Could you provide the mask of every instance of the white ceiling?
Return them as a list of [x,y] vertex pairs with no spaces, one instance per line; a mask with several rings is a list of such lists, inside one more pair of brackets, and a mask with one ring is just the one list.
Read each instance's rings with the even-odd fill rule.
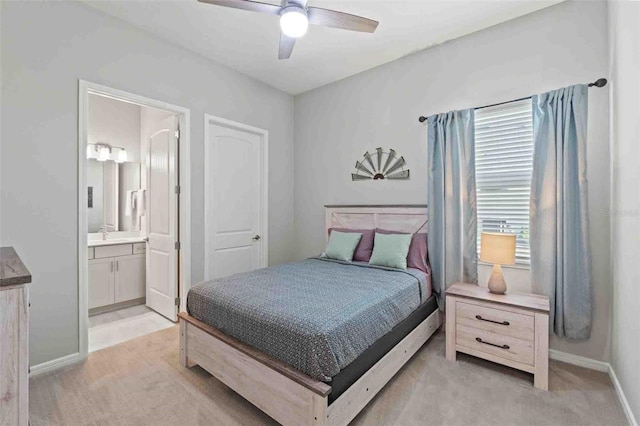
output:
[[308,33],[296,43],[292,57],[288,60],[278,60],[279,26],[278,17],[264,14],[199,3],[195,0],[165,1],[86,1],[88,5],[146,30],[156,35],[289,93],[298,94],[330,83],[391,61],[414,52],[500,23],[558,3],[564,0],[510,0],[494,1],[476,0],[457,1],[445,0],[309,0],[309,5],[337,10],[377,20],[381,23],[374,34],[361,33],[315,26],[310,26]]

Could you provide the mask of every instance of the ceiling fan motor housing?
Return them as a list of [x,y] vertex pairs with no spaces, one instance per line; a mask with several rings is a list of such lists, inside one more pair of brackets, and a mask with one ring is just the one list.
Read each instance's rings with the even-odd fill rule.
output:
[[283,0],[281,4],[281,5],[283,9],[289,6],[298,6],[304,9],[306,9],[306,5],[307,1],[305,0]]

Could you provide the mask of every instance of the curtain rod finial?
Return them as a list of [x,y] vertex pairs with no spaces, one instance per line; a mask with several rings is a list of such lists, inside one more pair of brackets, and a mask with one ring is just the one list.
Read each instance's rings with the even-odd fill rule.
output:
[[593,83],[591,83],[587,86],[592,87],[592,86],[599,87],[603,87],[607,84],[608,80],[604,78],[600,78]]
[[427,117],[423,116],[420,116],[419,118],[419,122],[422,123],[427,120]]

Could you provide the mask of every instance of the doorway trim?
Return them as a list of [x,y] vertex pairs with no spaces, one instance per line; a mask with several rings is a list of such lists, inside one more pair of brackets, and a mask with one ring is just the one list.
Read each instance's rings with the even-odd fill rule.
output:
[[204,221],[204,276],[205,280],[210,279],[209,262],[209,231],[210,227],[207,197],[211,190],[208,183],[209,181],[210,165],[208,160],[211,148],[209,143],[210,133],[209,128],[211,124],[214,124],[254,134],[260,137],[261,141],[261,202],[262,206],[260,214],[261,220],[261,228],[262,250],[260,262],[263,268],[268,266],[268,244],[269,240],[268,227],[268,131],[266,130],[205,113],[204,116],[204,192],[205,196]]
[[179,202],[179,221],[180,255],[178,260],[180,271],[179,281],[180,311],[186,311],[186,295],[191,285],[191,195],[190,178],[191,174],[190,159],[190,110],[183,107],[83,80],[79,80],[78,87],[78,212],[78,303],[79,310],[78,325],[79,360],[87,359],[88,351],[88,240],[87,230],[86,151],[88,124],[88,100],[89,94],[95,94],[126,102],[173,112],[179,116],[180,139],[178,152],[179,158],[179,183],[180,187]]

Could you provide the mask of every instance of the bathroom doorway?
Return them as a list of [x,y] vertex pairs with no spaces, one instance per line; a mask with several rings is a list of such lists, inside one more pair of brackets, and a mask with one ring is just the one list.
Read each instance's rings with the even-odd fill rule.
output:
[[79,158],[79,346],[82,355],[174,325],[179,311],[185,305],[180,296],[188,291],[189,241],[188,182],[189,170],[188,133],[189,111],[183,108],[98,85],[80,81],[79,133],[80,149]]

